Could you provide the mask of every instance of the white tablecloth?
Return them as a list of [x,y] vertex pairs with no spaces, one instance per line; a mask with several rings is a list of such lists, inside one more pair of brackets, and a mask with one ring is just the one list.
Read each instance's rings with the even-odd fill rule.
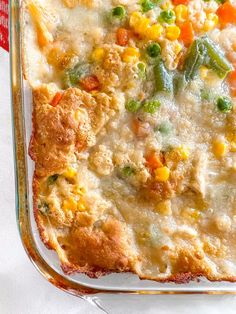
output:
[[[35,269],[27,257],[22,246],[18,232],[15,217],[14,188],[14,171],[12,141],[9,69],[8,54],[0,49],[0,314],[74,314],[78,313],[93,314],[101,313],[103,312],[86,301],[67,294],[59,290],[46,281]],[[127,298],[122,295],[118,296],[107,296],[101,296],[104,307],[111,313],[124,314],[128,313],[163,314],[173,313],[190,314],[199,313],[216,314],[220,313],[229,314],[236,312],[236,296],[204,296],[199,295],[187,296],[160,296],[140,297],[134,296]]]

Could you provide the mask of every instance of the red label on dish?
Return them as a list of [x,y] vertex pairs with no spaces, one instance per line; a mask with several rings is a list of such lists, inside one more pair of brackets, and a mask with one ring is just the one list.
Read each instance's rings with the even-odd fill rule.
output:
[[8,28],[8,16],[9,18],[8,11],[8,0],[0,0],[0,47],[1,47],[7,51],[9,51],[9,42],[8,35],[9,37]]

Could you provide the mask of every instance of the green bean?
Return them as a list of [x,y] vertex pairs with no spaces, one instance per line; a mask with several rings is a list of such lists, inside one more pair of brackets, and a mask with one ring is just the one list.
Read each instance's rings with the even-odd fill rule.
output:
[[206,49],[201,39],[198,39],[194,41],[189,50],[189,52],[185,61],[184,68],[184,77],[186,82],[188,82],[196,77],[198,73],[200,66],[204,64],[205,59],[206,55]]
[[185,81],[184,76],[182,73],[176,72],[173,79],[173,83],[174,95],[178,95],[179,92],[184,89],[185,85]]
[[228,73],[233,69],[231,64],[230,63],[226,58],[224,55],[223,51],[210,39],[206,36],[202,38],[202,41],[206,49],[207,53],[205,64],[206,65],[210,68],[215,71],[217,75],[221,78],[225,78]]
[[166,68],[164,63],[162,59],[159,58],[155,64],[154,68],[155,84],[155,91],[158,92],[167,92],[169,93],[173,91],[173,79],[172,75]]

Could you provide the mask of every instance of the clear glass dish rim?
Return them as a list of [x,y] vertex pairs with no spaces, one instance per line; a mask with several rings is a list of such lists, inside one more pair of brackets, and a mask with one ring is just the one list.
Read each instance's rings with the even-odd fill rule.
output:
[[64,277],[56,271],[44,260],[36,246],[31,230],[29,214],[30,209],[29,202],[29,197],[27,179],[28,178],[26,157],[27,153],[27,148],[25,136],[24,112],[23,107],[24,103],[23,90],[22,56],[21,41],[21,0],[10,0],[9,6],[10,18],[9,31],[10,29],[10,61],[11,83],[12,126],[13,130],[14,155],[15,173],[15,188],[16,216],[18,228],[23,246],[29,258],[37,270],[41,273],[43,277],[57,287],[71,294],[78,296],[82,296],[99,293],[112,294],[137,294],[141,295],[180,294],[236,294],[236,286],[231,289],[225,289],[215,288],[207,289],[204,287],[196,289],[182,289],[177,284],[176,289],[142,290],[118,290],[95,289],[76,282]]

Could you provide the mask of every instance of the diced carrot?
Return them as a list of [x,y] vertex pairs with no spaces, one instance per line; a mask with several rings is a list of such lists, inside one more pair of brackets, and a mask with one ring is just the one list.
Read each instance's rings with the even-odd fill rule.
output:
[[86,77],[81,80],[80,79],[80,84],[83,89],[88,92],[95,90],[98,90],[100,86],[100,84],[98,79],[95,75],[91,75]]
[[229,74],[228,79],[230,83],[233,82],[231,83],[236,83],[236,69],[233,70],[235,71],[233,71]]
[[63,95],[63,92],[59,91],[58,91],[53,98],[50,104],[54,107],[56,107],[60,101]]
[[190,46],[194,39],[194,33],[193,26],[191,22],[188,21],[179,26],[181,31],[180,35],[179,40],[182,40],[185,45],[186,46]]
[[217,14],[219,18],[219,20],[222,26],[224,26],[229,23],[231,24],[236,23],[236,7],[232,5],[229,1],[227,1],[220,6],[217,11]]
[[155,169],[163,166],[161,155],[156,152],[154,152],[150,154],[146,157],[146,166],[151,170],[155,170]]
[[175,5],[184,4],[185,5],[189,4],[190,0],[172,0],[172,3]]
[[133,131],[136,135],[137,137],[141,137],[142,138],[147,137],[150,133],[150,127],[149,123],[141,121],[138,119],[134,119],[132,123],[132,127]]
[[126,46],[128,44],[129,38],[129,31],[127,29],[123,28],[118,28],[116,34],[116,36],[117,44],[121,46]]
[[230,87],[231,95],[235,97],[236,95],[236,66],[235,66],[233,71],[228,75],[228,81],[230,85]]

